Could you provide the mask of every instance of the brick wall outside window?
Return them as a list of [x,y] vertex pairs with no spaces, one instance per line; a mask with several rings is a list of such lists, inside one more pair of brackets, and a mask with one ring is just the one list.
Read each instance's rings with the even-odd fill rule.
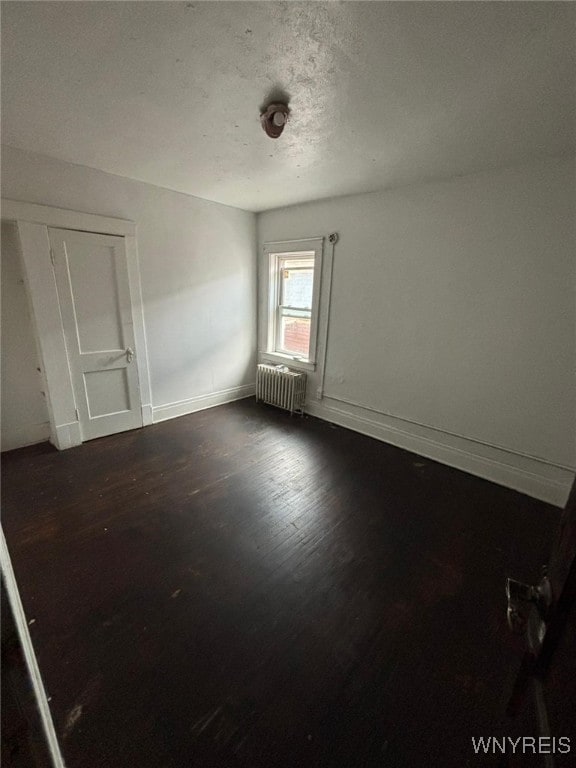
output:
[[287,322],[284,327],[284,347],[287,351],[307,357],[309,353],[310,333],[310,320],[305,318],[296,318]]

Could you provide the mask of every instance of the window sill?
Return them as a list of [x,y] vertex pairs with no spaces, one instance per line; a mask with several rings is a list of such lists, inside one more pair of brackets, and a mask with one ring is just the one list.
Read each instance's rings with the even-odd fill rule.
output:
[[296,359],[288,355],[284,355],[279,353],[263,352],[259,354],[260,362],[268,364],[282,365],[283,364],[292,369],[312,372],[316,370],[316,364],[313,362]]

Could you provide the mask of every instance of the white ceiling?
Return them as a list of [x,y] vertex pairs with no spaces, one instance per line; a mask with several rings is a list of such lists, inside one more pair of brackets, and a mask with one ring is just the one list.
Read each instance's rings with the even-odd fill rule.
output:
[[[3,141],[7,144],[246,209],[258,211],[318,198],[366,191],[513,164],[535,155],[564,153],[574,148],[575,83],[574,28],[576,8],[572,3],[392,2],[194,2],[11,2],[2,4]],[[279,140],[268,139],[259,125],[259,109],[269,94],[277,89],[289,95],[292,118]]]

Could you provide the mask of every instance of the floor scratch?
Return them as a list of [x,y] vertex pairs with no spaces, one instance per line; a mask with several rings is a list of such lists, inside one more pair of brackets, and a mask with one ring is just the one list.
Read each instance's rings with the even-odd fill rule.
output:
[[192,729],[193,732],[197,732],[199,734],[203,732],[217,716],[222,710],[222,706],[216,708],[212,713],[208,713],[195,723]]
[[70,734],[73,729],[82,715],[83,711],[83,708],[81,704],[78,704],[70,711],[66,719],[63,735],[66,737]]

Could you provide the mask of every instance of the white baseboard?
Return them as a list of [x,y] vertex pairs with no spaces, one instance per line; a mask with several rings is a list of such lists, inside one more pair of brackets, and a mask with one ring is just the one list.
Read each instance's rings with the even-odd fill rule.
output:
[[155,423],[174,418],[243,398],[253,396],[255,392],[255,384],[249,384],[223,390],[213,393],[159,406],[152,407],[153,421]]
[[12,450],[34,444],[49,440],[50,434],[50,426],[48,422],[36,424],[31,424],[13,429],[3,429],[2,433],[1,446],[2,452]]
[[533,458],[446,433],[439,430],[414,424],[395,417],[354,406],[327,397],[321,402],[308,402],[305,411],[311,415],[402,448],[419,455],[467,472],[557,506],[564,507],[568,497],[576,469],[558,466]]

